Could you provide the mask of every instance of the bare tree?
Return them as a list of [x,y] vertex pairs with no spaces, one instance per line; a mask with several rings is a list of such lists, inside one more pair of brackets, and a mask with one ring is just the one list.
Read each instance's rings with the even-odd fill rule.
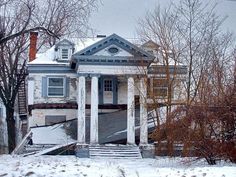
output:
[[222,35],[221,30],[221,26],[225,19],[224,17],[220,17],[215,14],[215,10],[216,4],[205,3],[199,0],[182,0],[179,6],[176,6],[177,13],[179,17],[178,22],[176,27],[179,35],[185,48],[184,52],[182,54],[183,61],[188,65],[188,76],[186,88],[187,92],[187,104],[189,105],[195,99],[197,92],[199,84],[201,81],[201,75],[207,67],[209,61],[212,60],[213,54],[209,51],[213,45],[215,39]]
[[27,59],[26,50],[28,47],[29,33],[35,31],[40,31],[42,36],[41,45],[50,44],[48,45],[53,45],[56,39],[64,35],[72,35],[83,36],[89,31],[88,20],[91,12],[96,5],[96,0],[73,0],[69,1],[57,0],[21,0],[23,1],[12,0],[8,1],[1,1],[0,6],[0,54],[1,58],[0,63],[0,97],[6,108],[6,115],[8,134],[8,142],[9,152],[12,152],[16,145],[15,141],[16,135],[15,126],[14,109],[16,97],[21,83],[25,80],[26,74],[26,67]]
[[[140,27],[138,32],[142,39],[146,40],[150,40],[158,44],[155,50],[154,54],[156,55],[157,59],[151,67],[153,75],[152,79],[152,83],[147,83],[152,90],[149,90],[149,96],[152,100],[152,104],[151,109],[156,110],[156,115],[159,114],[158,110],[162,107],[166,107],[166,116],[164,122],[159,115],[158,117],[156,134],[160,134],[161,127],[165,126],[165,129],[168,130],[172,121],[173,121],[171,116],[169,116],[174,105],[183,104],[179,102],[173,102],[174,94],[174,90],[179,89],[182,81],[181,80],[178,66],[182,65],[181,64],[181,54],[185,47],[181,45],[181,40],[178,35],[176,28],[178,20],[178,15],[174,11],[174,6],[170,5],[169,7],[161,11],[160,6],[156,8],[153,12],[148,12],[144,19],[140,19]],[[173,154],[173,140],[172,131],[166,131],[167,143],[167,147],[169,154]],[[167,89],[154,90],[153,87],[162,87]],[[161,139],[157,138],[159,144],[161,144]],[[181,99],[179,97],[175,99]],[[159,150],[161,147],[159,145]],[[165,124],[162,123],[165,122]]]
[[[191,126],[190,121],[191,117],[188,113],[188,107],[199,103],[203,104],[202,97],[210,98],[214,95],[206,95],[205,92],[209,93],[210,82],[218,83],[218,87],[211,87],[214,94],[224,96],[222,95],[226,82],[230,82],[230,73],[232,70],[226,68],[232,68],[232,34],[228,33],[223,33],[221,30],[221,25],[225,19],[215,15],[215,4],[203,3],[199,0],[183,0],[178,4],[171,4],[167,9],[162,9],[157,6],[153,12],[148,12],[145,18],[140,20],[139,33],[142,38],[152,40],[161,46],[159,50],[160,51],[159,59],[162,59],[168,84],[168,98],[166,103],[167,107],[167,114],[166,121],[158,128],[154,135],[155,140],[167,140],[168,149],[170,152],[174,141],[185,140],[185,136],[181,137],[179,133],[185,129],[188,130]],[[182,63],[188,67],[187,80],[185,87],[185,91],[186,95],[185,102],[186,107],[184,107],[185,113],[174,111],[171,108],[173,104],[171,94],[171,88],[176,84],[177,76],[177,69],[170,73],[170,65],[168,65],[168,61],[172,61],[174,68],[177,68],[178,64]],[[175,136],[174,128],[181,118],[185,117],[189,117],[179,128],[178,136]],[[213,77],[212,73],[217,73],[219,77]],[[191,134],[186,133],[188,136],[188,140],[192,138]],[[217,82],[210,78],[218,78]],[[222,98],[217,97],[220,101]],[[210,102],[214,103],[215,99]],[[168,54],[172,54],[171,58]],[[217,65],[219,69],[215,69]],[[155,109],[159,109],[158,105]],[[188,148],[185,142],[186,147],[184,149]],[[209,99],[208,102],[210,106]]]
[[[227,44],[222,41],[231,41],[224,37],[219,43],[224,43],[225,46],[216,46],[212,49],[215,54],[215,59],[208,63],[208,67],[202,74],[202,80],[199,86],[196,98],[188,108],[188,114],[185,116],[179,117],[178,125],[174,125],[176,131],[174,136],[178,136],[184,129],[185,133],[182,137],[182,142],[187,145],[187,149],[185,149],[188,154],[191,153],[199,157],[206,159],[209,164],[215,164],[217,160],[221,159],[225,160],[229,160],[235,163],[236,159],[235,153],[236,151],[235,145],[236,131],[236,98],[234,84],[234,66],[232,53],[225,52],[222,48],[228,48]],[[182,130],[179,128],[182,127]]]

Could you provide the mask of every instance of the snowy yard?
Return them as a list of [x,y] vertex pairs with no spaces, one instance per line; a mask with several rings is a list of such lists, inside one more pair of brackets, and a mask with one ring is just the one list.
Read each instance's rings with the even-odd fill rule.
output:
[[80,177],[162,177],[160,176],[169,177],[171,176],[176,177],[203,177],[207,176],[212,177],[236,177],[236,165],[228,164],[223,163],[215,166],[210,166],[201,161],[194,162],[188,163],[186,159],[180,158],[173,159],[167,158],[148,159],[130,160],[121,160],[89,159],[80,159],[73,156],[49,156],[27,157],[4,155],[0,156],[0,176],[12,176],[16,177],[23,176],[53,176],[57,177],[66,176],[71,177],[75,176]]

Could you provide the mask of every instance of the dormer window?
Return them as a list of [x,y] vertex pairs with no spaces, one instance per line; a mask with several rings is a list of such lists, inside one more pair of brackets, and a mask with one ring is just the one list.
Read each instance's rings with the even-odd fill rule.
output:
[[55,46],[55,50],[56,54],[55,56],[57,61],[60,62],[64,62],[68,63],[74,51],[74,44],[68,40],[64,39],[62,41],[58,42]]
[[61,49],[61,59],[64,60],[68,60],[69,58],[69,49]]

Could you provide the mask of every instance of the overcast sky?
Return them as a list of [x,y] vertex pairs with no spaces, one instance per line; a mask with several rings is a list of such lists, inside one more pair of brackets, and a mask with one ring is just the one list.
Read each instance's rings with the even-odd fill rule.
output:
[[[126,38],[130,38],[137,37],[136,32],[137,22],[138,18],[145,16],[146,11],[154,9],[155,6],[159,4],[161,5],[161,7],[167,6],[170,0],[101,0],[103,4],[99,6],[97,12],[92,13],[91,23],[92,27],[96,29],[98,34],[102,34],[109,35],[113,33],[117,33],[119,35]],[[236,0],[215,0],[219,3],[216,10],[218,14],[224,16],[228,16],[224,24],[224,29],[232,31],[236,34]],[[175,0],[173,1],[179,1]]]

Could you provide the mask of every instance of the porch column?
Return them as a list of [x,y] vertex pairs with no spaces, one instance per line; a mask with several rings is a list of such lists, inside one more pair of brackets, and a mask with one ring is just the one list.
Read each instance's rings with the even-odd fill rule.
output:
[[131,145],[135,144],[135,110],[134,93],[134,78],[130,76],[128,79],[128,88],[127,99],[128,97],[127,104],[127,144],[131,144]]
[[148,131],[147,116],[148,118],[147,111],[147,106],[146,102],[147,94],[147,86],[145,82],[145,80],[146,79],[142,78],[140,80],[140,145],[144,145],[148,143]]
[[98,144],[98,75],[91,75],[92,79],[91,80],[91,111],[90,128],[90,144]]
[[86,94],[86,90],[85,86],[86,80],[84,75],[80,75],[79,77],[78,88],[78,95],[77,99],[78,109],[78,132],[77,139],[79,144],[85,144],[85,105],[86,97],[85,99]]

